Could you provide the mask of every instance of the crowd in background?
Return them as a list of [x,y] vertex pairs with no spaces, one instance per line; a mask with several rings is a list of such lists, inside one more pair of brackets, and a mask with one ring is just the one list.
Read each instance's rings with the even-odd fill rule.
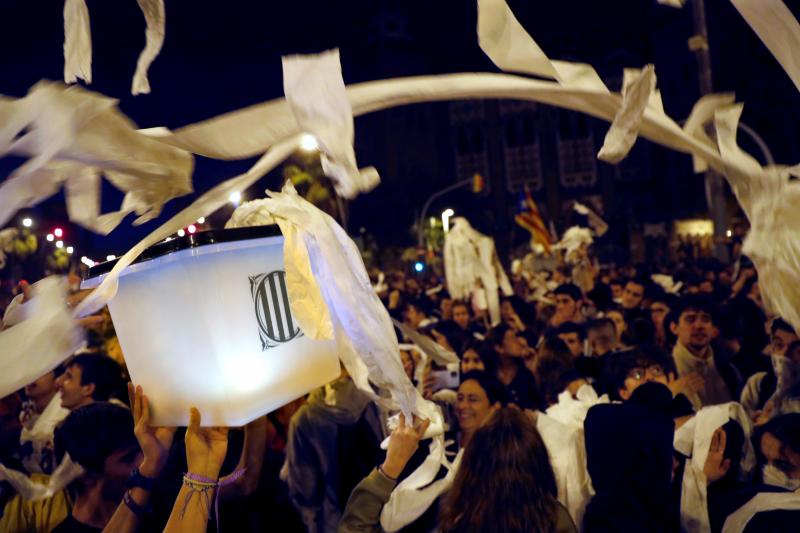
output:
[[[537,274],[517,265],[512,276],[514,295],[500,299],[501,321],[494,325],[479,299],[453,300],[441,275],[387,271],[375,288],[391,316],[459,356],[459,365],[436,365],[398,331],[404,370],[423,395],[443,408],[450,469],[442,467],[429,486],[445,486],[416,511],[404,531],[796,531],[800,481],[800,339],[790,324],[767,313],[760,298],[758,275],[745,256],[730,265],[684,262],[665,275],[646,266],[593,267],[589,282],[573,283],[566,265]],[[0,461],[6,468],[25,473],[34,483],[47,484],[67,459],[82,466],[83,473],[49,498],[29,498],[7,482],[0,484],[0,531],[195,531],[204,527],[235,531],[380,531],[387,506],[403,515],[403,499],[391,497],[430,453],[431,441],[423,438],[428,421],[404,420],[389,432],[386,413],[355,386],[346,373],[318,390],[240,428],[200,428],[198,413],[189,429],[150,428],[146,392],[129,386],[123,357],[107,310],[89,324],[88,346],[62,365],[0,402]],[[743,416],[725,416],[711,431],[699,468],[691,465],[703,455],[679,445],[681,429],[705,424],[702,413],[718,405]],[[557,413],[572,404],[585,406],[570,434],[580,436],[570,457],[553,444],[563,422]],[[700,526],[690,526],[687,517],[699,515],[687,479],[701,484]],[[585,487],[564,486],[583,478]],[[14,289],[24,299],[26,286]],[[390,436],[387,452],[380,446]]]

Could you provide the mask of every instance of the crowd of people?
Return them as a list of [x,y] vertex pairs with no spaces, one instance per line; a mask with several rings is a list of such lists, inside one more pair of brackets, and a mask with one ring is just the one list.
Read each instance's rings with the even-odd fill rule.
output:
[[425,436],[430,421],[402,417],[390,432],[387,413],[354,384],[344,369],[337,380],[241,428],[203,428],[195,410],[188,428],[152,427],[146,392],[130,384],[108,311],[89,324],[88,345],[68,361],[0,402],[0,480],[0,532],[167,531],[380,531],[384,530],[478,532],[796,531],[796,513],[800,508],[800,338],[790,323],[767,313],[760,298],[758,274],[744,256],[731,265],[685,262],[666,275],[644,266],[594,268],[578,287],[565,265],[544,273],[514,269],[512,295],[501,298],[499,323],[492,324],[481,298],[453,300],[441,275],[388,271],[375,288],[392,317],[458,356],[459,365],[440,365],[398,329],[402,366],[423,397],[442,408],[447,458],[430,481],[410,491],[405,485],[432,455],[433,441]]

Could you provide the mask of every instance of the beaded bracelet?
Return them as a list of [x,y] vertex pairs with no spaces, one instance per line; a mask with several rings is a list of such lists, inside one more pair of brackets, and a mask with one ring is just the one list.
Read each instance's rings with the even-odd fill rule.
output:
[[214,500],[214,513],[217,524],[217,531],[220,531],[219,504],[219,488],[234,483],[244,475],[246,468],[242,468],[223,478],[216,480],[200,475],[188,472],[183,476],[183,484],[188,487],[190,491],[185,500],[183,508],[180,515],[182,519],[190,499],[195,492],[200,492],[205,500],[207,512],[210,518],[211,512],[211,491],[217,490]]

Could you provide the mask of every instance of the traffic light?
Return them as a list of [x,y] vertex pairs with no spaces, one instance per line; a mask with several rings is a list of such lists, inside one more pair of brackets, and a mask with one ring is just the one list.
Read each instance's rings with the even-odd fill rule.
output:
[[486,187],[486,183],[485,179],[481,174],[476,173],[473,175],[472,192],[476,194],[480,193],[484,191]]

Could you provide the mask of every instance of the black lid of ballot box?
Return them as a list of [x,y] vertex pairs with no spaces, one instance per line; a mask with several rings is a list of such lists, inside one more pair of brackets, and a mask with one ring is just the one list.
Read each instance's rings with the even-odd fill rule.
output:
[[[267,226],[258,226],[202,231],[180,237],[175,237],[167,241],[163,241],[147,248],[132,264],[139,263],[182,250],[220,243],[269,237],[282,235],[277,224]],[[89,268],[84,280],[93,278],[111,271],[118,259],[98,263]]]

